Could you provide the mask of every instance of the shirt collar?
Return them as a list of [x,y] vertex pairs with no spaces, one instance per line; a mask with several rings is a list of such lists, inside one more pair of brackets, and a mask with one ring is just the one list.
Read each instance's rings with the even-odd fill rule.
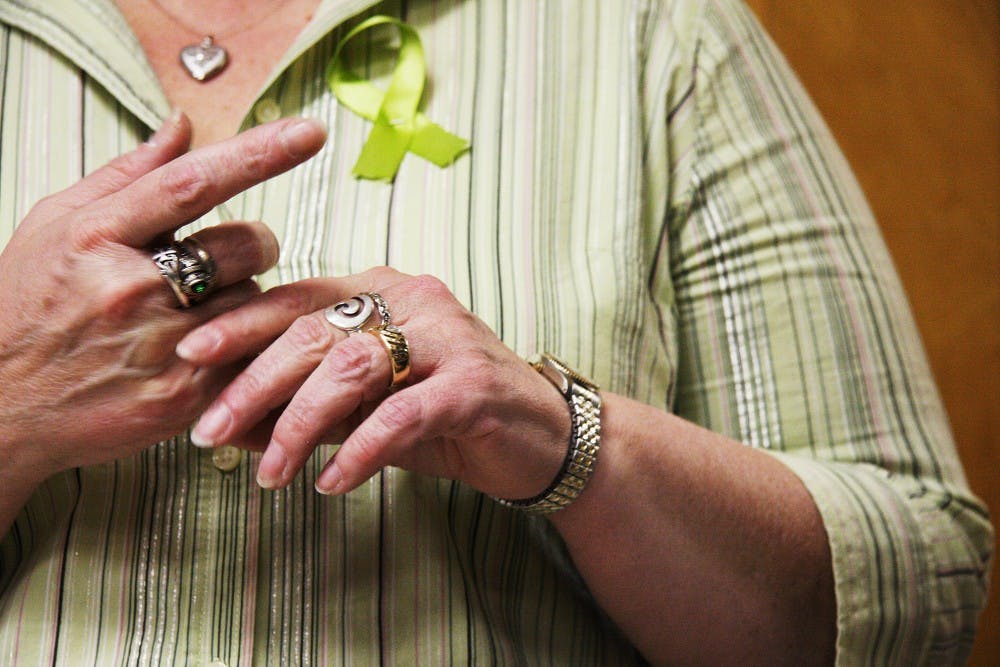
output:
[[145,123],[153,127],[169,113],[170,106],[136,38],[111,0],[0,0],[0,19],[30,34],[65,56],[103,86],[118,100]]
[[[152,129],[158,127],[169,114],[170,105],[134,34],[112,0],[0,0],[0,21],[14,26],[34,36],[65,56],[103,86],[122,104]],[[378,0],[323,0],[309,23],[269,76],[262,90],[268,88],[291,63],[337,25],[376,4]]]

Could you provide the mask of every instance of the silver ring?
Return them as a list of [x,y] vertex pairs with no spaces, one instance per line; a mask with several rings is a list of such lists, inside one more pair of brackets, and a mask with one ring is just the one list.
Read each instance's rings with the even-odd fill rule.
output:
[[189,253],[197,257],[200,261],[205,271],[214,276],[216,270],[216,266],[214,260],[200,241],[200,240],[193,236],[190,236],[179,242]]
[[188,308],[199,303],[206,298],[214,286],[216,274],[216,264],[200,242],[192,236],[180,242],[174,242],[169,246],[158,248],[153,251],[152,259],[157,268],[170,287],[181,307]]
[[[335,327],[350,334],[388,326],[390,322],[390,315],[387,305],[382,297],[376,293],[362,293],[335,304],[325,309],[324,316]],[[366,326],[376,313],[380,323]]]

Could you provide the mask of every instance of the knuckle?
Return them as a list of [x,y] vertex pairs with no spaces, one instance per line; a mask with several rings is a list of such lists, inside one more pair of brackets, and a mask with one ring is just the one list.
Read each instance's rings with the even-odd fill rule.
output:
[[78,219],[70,226],[67,238],[70,248],[77,253],[92,253],[104,250],[113,242],[105,221],[92,220],[85,218]]
[[177,210],[185,211],[203,204],[211,188],[211,183],[206,173],[204,165],[196,159],[176,161],[165,168],[160,178],[160,186],[168,202]]
[[360,380],[367,377],[373,367],[373,355],[370,347],[360,344],[356,337],[352,337],[335,347],[333,352],[328,358],[329,374],[332,380],[339,382]]
[[404,392],[389,395],[383,402],[377,412],[381,425],[391,432],[396,432],[407,429],[415,429],[419,431],[423,420],[423,404],[415,397]]
[[306,399],[299,403],[296,409],[289,409],[282,414],[280,424],[275,430],[274,439],[279,442],[286,452],[293,452],[304,446],[308,447],[312,444],[307,436],[311,435],[315,428],[315,423],[306,416],[311,413],[312,406]]
[[371,285],[381,285],[393,282],[396,278],[398,281],[399,272],[391,267],[384,265],[372,267],[365,271],[361,274]]
[[141,172],[141,161],[136,151],[132,151],[121,155],[108,162],[105,166],[105,173],[112,181],[123,184],[129,182],[135,178],[137,174]]
[[117,283],[113,283],[102,286],[96,298],[96,303],[98,311],[107,322],[114,323],[122,322],[131,318],[139,308],[143,307],[148,299],[149,291],[147,285],[137,281],[124,281]]
[[252,405],[264,395],[268,387],[267,379],[252,365],[239,376],[238,381],[232,384],[225,393],[226,402],[231,412],[235,415],[242,415],[243,411],[240,406]]
[[248,179],[256,181],[264,179],[268,177],[272,169],[270,156],[278,151],[267,143],[253,142],[244,149],[239,158],[239,166]]
[[437,297],[445,294],[450,296],[451,292],[444,282],[432,275],[428,274],[422,274],[413,277],[410,282],[410,289],[415,292],[428,297]]
[[40,199],[32,206],[28,216],[29,218],[40,217],[47,217],[51,214],[56,214],[65,210],[65,206],[62,200],[65,196],[65,192],[48,194]]
[[323,350],[331,346],[334,341],[334,335],[329,326],[314,314],[299,316],[289,328],[287,333],[291,345],[296,349],[307,352]]

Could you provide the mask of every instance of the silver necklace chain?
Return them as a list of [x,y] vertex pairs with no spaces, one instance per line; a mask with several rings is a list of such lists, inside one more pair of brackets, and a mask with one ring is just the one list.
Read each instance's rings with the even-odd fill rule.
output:
[[200,36],[210,36],[214,39],[222,39],[239,34],[262,22],[278,12],[283,3],[278,2],[267,12],[263,15],[233,26],[221,31],[206,31],[195,27],[186,20],[168,9],[158,0],[150,0],[150,3],[177,25],[183,28],[189,33]]
[[195,28],[185,20],[164,7],[159,0],[149,0],[153,5],[173,22],[191,34],[201,36],[201,43],[185,45],[179,52],[179,60],[190,76],[199,82],[205,82],[222,72],[230,62],[230,57],[227,49],[215,43],[216,38],[223,39],[239,34],[264,21],[277,13],[283,4],[277,2],[271,10],[263,15],[221,31],[208,32]]

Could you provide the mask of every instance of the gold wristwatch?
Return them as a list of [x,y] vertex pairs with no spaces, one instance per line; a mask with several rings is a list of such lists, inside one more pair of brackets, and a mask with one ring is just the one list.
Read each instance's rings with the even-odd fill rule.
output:
[[600,447],[601,433],[601,400],[598,386],[549,354],[544,354],[530,361],[531,365],[557,388],[566,400],[570,409],[572,427],[567,455],[559,472],[551,484],[539,494],[530,498],[514,500],[496,498],[501,504],[533,514],[547,514],[566,507],[579,496],[593,473]]

